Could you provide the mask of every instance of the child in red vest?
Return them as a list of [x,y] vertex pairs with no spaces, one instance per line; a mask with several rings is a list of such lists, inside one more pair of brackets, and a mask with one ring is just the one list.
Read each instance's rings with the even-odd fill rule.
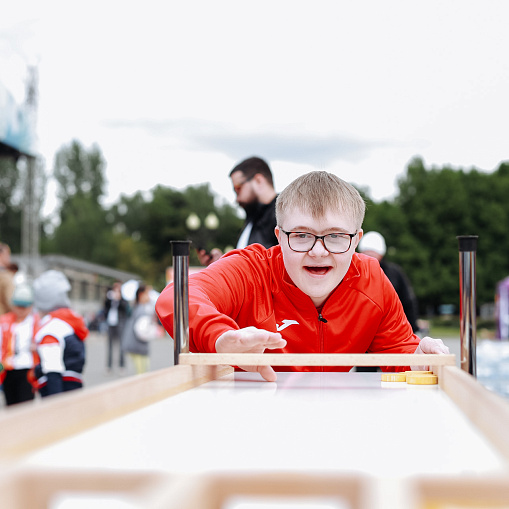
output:
[[33,375],[32,371],[36,362],[36,357],[34,345],[34,335],[39,323],[39,317],[33,310],[33,295],[31,287],[24,283],[15,287],[11,300],[12,311],[0,316],[0,358],[3,368],[0,374],[0,381],[3,385],[6,405],[11,405],[34,399]]

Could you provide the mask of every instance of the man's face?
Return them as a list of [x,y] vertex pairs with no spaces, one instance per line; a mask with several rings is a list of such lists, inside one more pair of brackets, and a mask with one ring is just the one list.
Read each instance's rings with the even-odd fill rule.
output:
[[247,179],[245,175],[240,171],[235,171],[231,176],[232,183],[234,191],[236,195],[236,201],[241,207],[245,209],[249,209],[250,205],[257,204],[258,200],[257,196],[254,191],[252,184],[252,179]]
[[328,253],[321,240],[317,240],[313,248],[308,252],[296,252],[289,248],[287,235],[280,229],[290,232],[305,232],[317,235],[324,235],[332,233],[355,233],[355,222],[350,218],[342,214],[331,212],[319,220],[315,219],[309,214],[303,212],[299,207],[286,212],[282,220],[281,229],[276,226],[276,233],[282,252],[285,267],[294,284],[311,298],[316,307],[321,306],[330,294],[343,279],[349,267],[357,245],[362,235],[362,230],[353,238],[350,247],[347,252],[339,254]]

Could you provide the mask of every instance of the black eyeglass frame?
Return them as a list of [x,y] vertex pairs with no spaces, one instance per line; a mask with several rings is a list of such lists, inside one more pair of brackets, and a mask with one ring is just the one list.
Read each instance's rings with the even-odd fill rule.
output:
[[[297,252],[304,253],[308,252],[312,250],[316,244],[317,240],[322,240],[324,247],[329,253],[336,254],[342,254],[346,252],[350,249],[353,238],[357,235],[359,231],[357,231],[353,234],[349,233],[334,233],[328,234],[321,236],[313,234],[309,232],[291,231],[286,231],[279,227],[281,231],[287,235],[288,246],[292,251]],[[301,251],[295,249],[291,247],[290,240],[290,234],[302,234],[311,235],[315,237],[315,239],[312,245],[309,249]],[[325,238],[331,235],[339,235],[346,236],[350,237],[349,245],[347,249],[343,251],[332,251],[327,247]]]
[[246,177],[241,183],[236,186],[233,187],[234,192],[236,195],[240,194],[241,191],[244,184],[252,180],[256,175],[257,174],[255,174],[250,177]]

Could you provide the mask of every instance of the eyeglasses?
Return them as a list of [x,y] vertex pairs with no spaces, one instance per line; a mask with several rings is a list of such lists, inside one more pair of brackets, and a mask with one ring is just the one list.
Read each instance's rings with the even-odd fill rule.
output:
[[250,181],[254,178],[254,175],[248,178],[247,178],[239,184],[235,185],[233,188],[234,191],[237,196],[241,191],[244,184]]
[[288,232],[281,229],[281,231],[287,235],[289,248],[296,252],[308,252],[312,250],[318,240],[322,240],[324,247],[329,253],[340,254],[349,250],[351,245],[352,239],[356,236],[358,232],[352,234],[344,233],[333,233],[321,236],[316,235],[306,232]]

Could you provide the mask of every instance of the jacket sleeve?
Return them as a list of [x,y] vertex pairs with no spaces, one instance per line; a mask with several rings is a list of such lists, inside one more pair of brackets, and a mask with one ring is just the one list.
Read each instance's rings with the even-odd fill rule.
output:
[[[368,351],[370,353],[398,353],[413,354],[418,346],[420,339],[413,333],[412,328],[405,314],[400,300],[393,286],[382,270],[382,293],[383,297],[382,304],[382,317],[377,331]],[[393,371],[401,369],[401,367],[393,367],[389,368],[382,368],[386,371]]]
[[[259,298],[261,303],[264,299],[262,294],[263,282],[263,277],[248,256],[236,251],[226,255],[198,273],[190,276],[189,281],[189,338],[191,351],[214,353],[216,339],[226,331],[239,329],[237,319],[242,311],[243,304]],[[162,324],[168,333],[173,337],[173,315],[174,291],[173,284],[169,284],[161,293],[156,304],[156,312]]]
[[63,392],[63,384],[62,373],[51,372],[47,374],[46,392],[45,395],[47,396]]
[[55,373],[63,374],[65,368],[63,359],[64,349],[57,339],[52,336],[46,335],[40,342],[37,348],[37,352],[40,359],[42,371],[44,374]]

